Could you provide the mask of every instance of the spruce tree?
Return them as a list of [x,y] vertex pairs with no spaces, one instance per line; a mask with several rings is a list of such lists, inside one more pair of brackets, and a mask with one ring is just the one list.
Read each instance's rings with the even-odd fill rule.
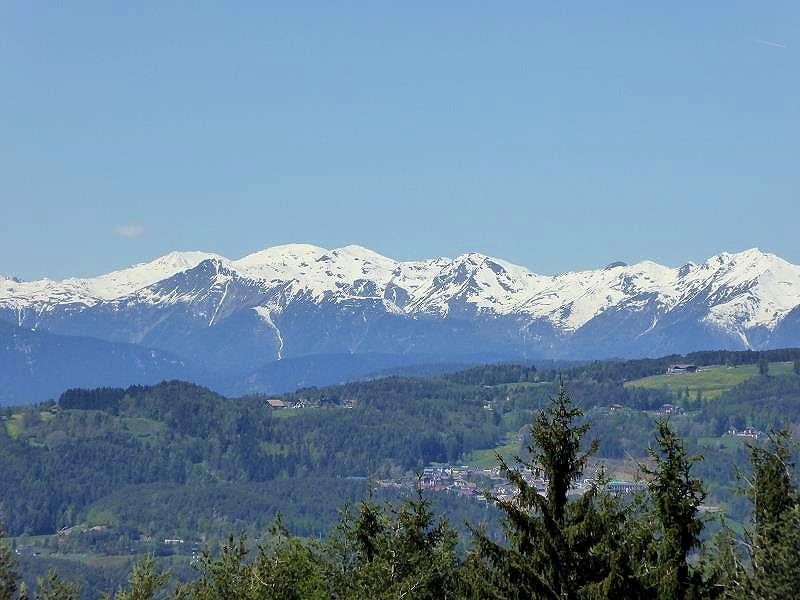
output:
[[80,586],[78,583],[66,581],[60,577],[55,569],[51,569],[44,578],[37,578],[37,589],[33,600],[78,600],[80,591]]
[[[475,553],[468,561],[478,572],[482,589],[473,595],[503,598],[538,598],[569,599],[578,597],[607,578],[610,571],[609,558],[612,554],[618,523],[614,521],[619,514],[615,504],[602,509],[600,488],[595,486],[574,501],[567,499],[571,486],[582,477],[589,457],[596,451],[597,444],[595,440],[584,449],[583,444],[589,425],[581,420],[583,412],[573,404],[562,383],[558,394],[531,426],[532,442],[528,448],[530,460],[516,459],[521,468],[512,468],[499,456],[502,471],[516,490],[513,499],[492,498],[505,514],[504,525],[508,546],[492,541],[483,531],[474,531],[477,543]],[[530,480],[531,476],[544,478],[548,491],[543,496]]]
[[752,477],[746,492],[753,504],[752,528],[749,533],[751,569],[744,586],[748,597],[771,599],[794,597],[800,589],[800,497],[793,481],[792,443],[787,431],[771,434],[764,448],[750,446],[750,460],[752,468]]
[[418,487],[416,496],[405,500],[397,507],[384,508],[370,500],[361,503],[359,513],[354,522],[342,519],[336,536],[329,542],[331,564],[331,598],[362,599],[397,598],[436,599],[453,597],[457,560],[455,552],[457,534],[444,519],[435,519],[429,501]]
[[683,442],[666,422],[658,422],[657,448],[649,451],[655,465],[653,469],[645,468],[645,472],[653,478],[648,485],[654,513],[654,536],[656,563],[649,566],[650,574],[647,583],[652,587],[657,597],[666,600],[703,597],[705,588],[700,569],[693,569],[689,561],[691,552],[701,547],[700,534],[703,528],[703,523],[699,516],[699,508],[705,496],[702,481],[692,477],[691,470],[694,463],[703,458],[699,455],[690,456]]
[[114,596],[104,595],[104,600],[148,600],[153,600],[164,586],[168,583],[170,577],[168,573],[161,571],[157,568],[155,557],[153,555],[149,555],[135,564],[132,572],[129,578],[129,589],[125,590],[119,589]]
[[706,576],[708,583],[709,597],[718,598],[734,599],[743,597],[746,575],[745,570],[740,554],[737,549],[737,541],[732,530],[723,519],[720,530],[715,537],[714,545],[706,571]]
[[[230,533],[226,542],[220,545],[218,556],[213,556],[208,548],[204,551],[198,565],[200,573],[199,578],[178,589],[177,597],[183,600],[220,600],[224,598],[247,598],[250,580],[250,575],[246,560],[248,556],[248,550],[246,544],[246,537],[243,533],[237,538]],[[132,579],[132,588],[136,587]]]
[[242,593],[241,598],[255,599],[270,598],[285,600],[323,600],[328,597],[325,591],[320,557],[315,554],[315,547],[290,534],[283,524],[282,519],[278,514],[265,543],[259,546],[257,559],[249,566],[250,576],[245,590],[247,594]]

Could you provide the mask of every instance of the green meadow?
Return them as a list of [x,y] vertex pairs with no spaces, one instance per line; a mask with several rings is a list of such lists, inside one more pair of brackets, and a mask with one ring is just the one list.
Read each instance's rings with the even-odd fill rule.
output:
[[[758,364],[752,364],[733,367],[721,366],[702,367],[698,372],[669,375],[665,374],[652,376],[630,381],[625,383],[625,387],[637,387],[653,389],[663,389],[673,394],[677,397],[688,392],[690,398],[694,398],[699,391],[704,399],[713,399],[739,384],[759,375]],[[769,364],[769,374],[776,375],[790,374],[794,368],[791,362],[775,362]]]

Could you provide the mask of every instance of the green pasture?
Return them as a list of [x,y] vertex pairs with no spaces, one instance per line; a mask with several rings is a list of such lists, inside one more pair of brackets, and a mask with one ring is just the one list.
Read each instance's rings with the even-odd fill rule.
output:
[[482,449],[473,451],[465,455],[463,463],[478,468],[492,468],[498,466],[497,454],[499,453],[509,464],[514,463],[514,457],[518,452],[518,444],[516,440],[516,435],[510,436],[505,444],[489,449]]
[[[702,367],[698,372],[669,375],[665,374],[652,376],[626,382],[624,387],[637,387],[653,389],[663,389],[678,397],[688,390],[690,400],[694,399],[699,391],[704,399],[713,399],[739,384],[759,375],[757,364],[732,367],[718,366]],[[792,362],[777,362],[769,364],[769,374],[774,375],[790,374],[793,370]]]
[[3,421],[8,436],[14,439],[18,438],[22,427],[21,421],[22,415],[21,413],[11,415],[7,420]]
[[[10,416],[2,422],[5,426],[7,435],[13,439],[16,439],[28,428],[23,420],[25,411],[18,411]],[[42,410],[29,409],[36,417],[36,421],[33,426],[50,421],[54,416],[50,411]]]

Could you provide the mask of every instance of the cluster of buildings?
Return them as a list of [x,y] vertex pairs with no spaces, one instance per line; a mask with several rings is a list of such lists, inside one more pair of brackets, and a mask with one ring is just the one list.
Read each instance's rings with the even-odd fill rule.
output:
[[[435,492],[447,492],[483,500],[487,491],[490,495],[503,499],[511,498],[516,488],[508,482],[507,478],[502,475],[499,467],[487,468],[481,468],[470,466],[437,465],[426,467],[423,472],[420,482],[421,487]],[[522,475],[529,484],[535,487],[541,493],[546,493],[547,485],[544,479],[537,477],[530,471],[523,471]]]
[[698,366],[694,364],[672,364],[667,368],[666,373],[667,375],[676,374],[695,373],[700,370]]
[[[319,407],[318,404],[313,404],[309,401],[303,398],[301,398],[293,402],[287,402],[286,400],[279,398],[270,398],[265,400],[265,406],[271,409],[277,410],[282,409],[299,409],[311,407]],[[354,404],[353,400],[345,399],[339,406],[346,408],[353,408]]]
[[748,426],[742,430],[738,430],[733,427],[730,428],[727,433],[730,435],[740,437],[747,437],[756,440],[763,435],[763,432],[752,427]]
[[[425,468],[417,484],[423,489],[438,493],[450,493],[486,502],[487,494],[500,500],[512,500],[517,493],[517,489],[502,473],[499,467],[485,468],[436,464]],[[611,481],[606,484],[607,491],[617,494],[630,494],[645,490],[645,485],[639,482],[619,481]],[[522,470],[521,474],[524,480],[544,496],[548,489],[548,482],[529,470]],[[381,487],[403,488],[412,485],[412,480],[379,480],[375,483]],[[595,482],[591,479],[574,481],[571,493],[580,494],[589,489]]]

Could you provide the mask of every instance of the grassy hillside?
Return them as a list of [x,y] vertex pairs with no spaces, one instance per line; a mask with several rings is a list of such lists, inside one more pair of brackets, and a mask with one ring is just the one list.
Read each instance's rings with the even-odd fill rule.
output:
[[[662,389],[672,394],[677,398],[684,397],[696,398],[698,391],[704,399],[711,399],[716,398],[736,386],[759,375],[758,364],[735,366],[716,366],[702,367],[697,373],[686,373],[669,375],[665,374],[650,376],[626,382],[624,387],[631,388]],[[792,362],[775,362],[769,364],[769,375],[786,375],[792,373],[793,367]]]

